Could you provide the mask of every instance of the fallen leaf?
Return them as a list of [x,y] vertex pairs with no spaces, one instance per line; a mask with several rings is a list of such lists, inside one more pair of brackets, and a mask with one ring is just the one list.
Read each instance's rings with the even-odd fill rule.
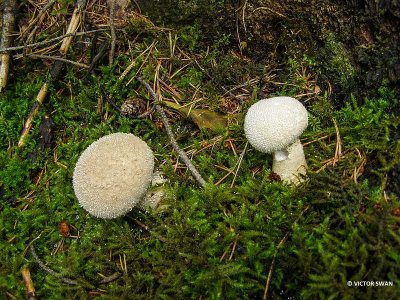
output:
[[189,118],[201,129],[206,128],[215,131],[219,130],[227,126],[227,117],[212,111],[205,109],[191,109],[188,107],[183,107],[178,104],[171,102],[164,102],[164,104],[169,107],[177,111],[184,117]]

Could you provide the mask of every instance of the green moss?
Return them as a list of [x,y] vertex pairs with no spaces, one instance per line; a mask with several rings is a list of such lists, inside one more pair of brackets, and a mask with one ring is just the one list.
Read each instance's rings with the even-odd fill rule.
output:
[[355,74],[355,69],[353,65],[348,52],[344,47],[337,39],[334,33],[331,32],[327,34],[325,41],[325,47],[323,48],[323,52],[320,56],[324,61],[324,66],[329,74],[336,76],[330,79],[337,83],[346,88],[350,87],[353,82]]

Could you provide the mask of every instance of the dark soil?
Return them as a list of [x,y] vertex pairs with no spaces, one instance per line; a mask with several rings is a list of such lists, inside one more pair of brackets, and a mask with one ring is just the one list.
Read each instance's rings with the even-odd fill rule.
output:
[[[204,43],[213,43],[222,34],[230,33],[230,48],[238,52],[240,43],[246,42],[246,46],[241,53],[255,62],[273,65],[283,65],[289,57],[305,55],[315,58],[323,71],[319,78],[322,88],[327,80],[333,87],[334,96],[341,104],[349,98],[349,92],[356,93],[359,97],[375,95],[375,90],[384,83],[398,89],[400,78],[400,5],[398,1],[384,0],[380,1],[366,0],[341,1],[337,0],[309,1],[303,0],[296,1],[290,0],[276,1],[264,0],[242,1],[221,1],[217,4],[209,4],[209,1],[195,0],[189,1],[166,0],[162,1],[138,1],[144,13],[161,24],[176,28],[180,26],[198,24],[202,29]],[[333,70],[325,66],[331,54],[327,48],[327,35],[333,33],[337,43],[343,46],[355,71],[354,76],[341,83],[336,80],[341,70]]]

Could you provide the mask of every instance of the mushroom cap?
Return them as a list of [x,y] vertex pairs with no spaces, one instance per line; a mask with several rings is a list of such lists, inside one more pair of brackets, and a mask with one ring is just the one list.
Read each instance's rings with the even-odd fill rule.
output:
[[250,144],[256,149],[265,153],[271,153],[276,151],[285,149],[296,141],[308,125],[308,114],[306,108],[296,99],[289,97],[272,97],[274,98],[263,99],[252,105],[245,116],[244,127],[245,134]]
[[75,194],[78,199],[81,206],[91,214],[97,217],[108,219],[115,218],[125,214],[129,211],[139,202],[146,192],[151,182],[154,165],[154,158],[153,153],[147,144],[139,138],[131,134],[123,133],[115,133],[103,137],[91,144],[81,155],[76,164],[73,175],[73,186]]

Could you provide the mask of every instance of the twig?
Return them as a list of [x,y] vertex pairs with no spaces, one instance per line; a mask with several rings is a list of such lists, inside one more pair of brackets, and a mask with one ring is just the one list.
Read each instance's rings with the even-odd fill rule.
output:
[[38,112],[40,107],[43,102],[45,97],[47,94],[48,89],[49,85],[46,81],[42,86],[36,98],[35,102],[31,108],[30,114],[29,115],[24,124],[24,126],[18,143],[18,147],[21,147],[25,145],[25,140],[32,126],[32,122],[34,117],[35,117]]
[[110,6],[110,24],[111,42],[111,48],[109,54],[109,66],[111,67],[113,63],[115,50],[116,40],[115,27],[114,23],[115,9],[115,0],[111,0],[110,2],[109,0]]
[[29,300],[36,300],[35,289],[33,285],[29,268],[26,267],[22,269],[22,276],[26,289],[27,293],[26,294],[26,298]]
[[112,282],[116,280],[122,276],[122,274],[118,272],[113,273],[112,275],[105,277],[100,281],[99,280],[99,284],[106,284]]
[[[2,33],[0,47],[3,48],[9,47],[12,42],[12,37],[11,35],[14,29],[15,19],[15,12],[17,4],[15,0],[3,0],[4,8],[2,23]],[[9,68],[10,62],[10,51],[6,51],[0,55],[0,92],[5,89],[8,79]]]
[[29,54],[25,55],[16,55],[12,58],[17,59],[27,56],[25,57],[29,57],[43,59],[47,59],[59,61],[64,62],[75,65],[82,68],[89,69],[90,67],[89,65],[77,62],[60,57],[56,56],[52,56],[36,54]]
[[[25,144],[25,140],[29,133],[32,126],[32,122],[34,118],[38,112],[47,94],[48,90],[49,82],[49,77],[46,81],[42,86],[36,98],[36,100],[26,121],[25,121],[23,129],[18,143],[18,147],[23,147]],[[86,4],[86,0],[77,0],[76,7],[74,11],[68,27],[67,34],[71,33],[71,34],[75,33],[79,24],[81,11]],[[61,73],[62,65],[62,61],[56,61],[52,67],[51,74],[51,78],[53,81],[57,79]],[[60,54],[64,56],[66,55],[72,39],[72,35],[64,38],[59,50]]]
[[252,15],[255,11],[262,10],[267,10],[278,15],[279,16],[283,18],[287,18],[288,17],[268,7],[259,7],[255,9],[251,12]]
[[243,24],[244,32],[247,32],[246,24],[245,19],[245,12],[248,0],[245,0],[245,1],[242,8],[242,20]]
[[[287,231],[285,235],[280,241],[277,247],[273,256],[273,258],[268,274],[265,287],[263,298],[263,300],[267,300],[268,298],[268,291],[272,277],[272,275],[278,251],[288,238],[290,233],[290,229],[289,231]],[[292,230],[294,226],[309,208],[309,206],[306,206],[293,223],[291,227]]]
[[88,70],[88,74],[92,74],[95,67],[100,61],[104,56],[108,47],[108,44],[104,42],[100,45],[100,46],[97,54],[95,55],[94,56],[91,62],[90,66]]
[[[46,12],[55,2],[55,0],[50,0],[40,11],[34,20],[31,22],[30,23],[24,32],[18,39],[24,39],[26,35],[34,24],[38,22]],[[34,36],[36,32],[39,27],[40,26],[36,25],[29,35],[26,40],[27,42],[33,39]]]
[[59,279],[64,283],[71,285],[78,285],[78,282],[75,280],[63,277],[63,276],[57,273],[45,265],[41,260],[36,253],[34,248],[33,243],[30,246],[30,251],[35,260],[42,269],[49,274]]
[[3,53],[9,51],[21,50],[29,48],[31,48],[48,44],[54,42],[62,40],[65,38],[74,37],[91,34],[93,33],[105,31],[107,29],[95,29],[97,30],[92,30],[84,32],[68,33],[64,35],[47,40],[35,43],[25,45],[21,46],[9,47],[4,47],[0,48],[0,53]]
[[[206,182],[192,163],[189,158],[183,150],[181,150],[175,139],[167,118],[163,109],[159,104],[155,104],[155,107],[160,116],[165,128],[166,128],[167,134],[174,149],[178,154],[200,186],[204,189]],[[158,102],[158,98],[156,94],[149,84],[143,80],[139,77],[137,77],[138,81],[146,87],[154,101],[157,103]]]

